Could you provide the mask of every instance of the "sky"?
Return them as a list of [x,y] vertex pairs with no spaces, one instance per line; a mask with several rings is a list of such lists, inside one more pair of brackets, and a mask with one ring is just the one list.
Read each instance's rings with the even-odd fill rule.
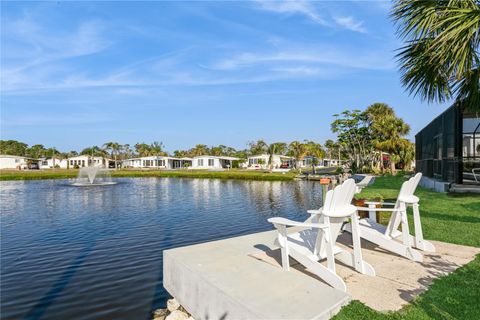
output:
[[187,149],[197,144],[216,145],[223,144],[243,150],[249,141],[261,139],[271,142],[310,139],[321,143],[335,137],[330,130],[333,115],[347,109],[363,109],[375,102],[386,102],[412,127],[410,138],[449,105],[428,104],[408,94],[401,85],[395,51],[403,45],[395,33],[395,26],[389,17],[390,1],[212,1],[176,2],[78,1],[33,2],[1,1],[1,139],[16,139],[32,145],[39,143],[49,147],[54,146],[63,151],[76,150],[110,141],[129,143],[161,141],[167,150]]

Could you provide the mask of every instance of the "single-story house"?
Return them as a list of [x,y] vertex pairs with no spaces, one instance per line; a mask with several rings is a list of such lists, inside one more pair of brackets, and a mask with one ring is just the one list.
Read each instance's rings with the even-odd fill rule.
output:
[[240,159],[235,157],[221,156],[215,156],[203,155],[201,156],[193,157],[191,169],[227,169],[232,168],[232,162],[240,160]]
[[302,159],[298,161],[297,162],[297,167],[302,168],[306,168],[310,167],[311,168],[314,162],[316,167],[321,166],[325,165],[324,164],[323,160],[313,156],[306,156]]
[[28,169],[30,164],[31,165],[34,161],[36,164],[36,160],[34,159],[21,156],[9,155],[0,155],[0,169]]
[[[259,155],[251,156],[247,158],[247,169],[255,170],[266,169],[268,168],[269,156],[268,154]],[[293,167],[295,159],[292,157],[281,155],[274,154],[272,157],[272,167],[277,168],[288,169]]]
[[95,156],[81,155],[79,156],[71,157],[66,160],[68,160],[67,165],[68,168],[83,167],[87,167],[91,166],[95,167],[108,168],[109,166],[109,159],[104,158],[99,156]]
[[130,168],[141,168],[164,169],[176,169],[188,167],[192,165],[192,158],[177,158],[165,156],[149,156],[147,157],[143,157],[127,159],[122,162],[123,167]]
[[56,159],[50,158],[39,158],[38,161],[39,169],[49,169],[56,168],[56,167],[64,169],[68,168],[68,159],[60,159],[54,158]]
[[341,166],[344,161],[337,159],[330,159],[326,158],[322,160],[323,162],[323,166],[326,167],[330,167]]

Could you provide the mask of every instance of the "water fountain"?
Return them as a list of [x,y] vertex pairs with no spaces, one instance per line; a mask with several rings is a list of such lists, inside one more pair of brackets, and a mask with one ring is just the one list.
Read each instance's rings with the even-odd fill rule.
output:
[[94,186],[109,185],[113,185],[117,182],[112,181],[109,170],[98,167],[91,167],[82,167],[79,172],[76,181],[71,185],[76,186]]

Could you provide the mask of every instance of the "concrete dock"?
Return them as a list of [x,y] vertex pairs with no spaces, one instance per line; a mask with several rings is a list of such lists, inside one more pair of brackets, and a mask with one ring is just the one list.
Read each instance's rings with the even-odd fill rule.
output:
[[[360,274],[347,267],[337,264],[337,272],[346,281],[347,293],[336,290],[316,278],[291,258],[292,271],[284,272],[280,265],[280,250],[274,244],[276,230],[244,236],[164,251],[164,285],[167,290],[196,320],[205,319],[328,319],[338,312],[340,308],[352,299],[358,300],[379,311],[397,310],[426,289],[435,278],[445,275],[474,259],[475,255],[480,253],[480,248],[474,248],[433,241],[438,252],[424,254],[424,262],[417,263],[390,253],[362,239],[362,249],[365,260],[373,265],[377,275],[373,277]],[[349,234],[344,234],[339,237],[340,246],[351,247]]]
[[294,269],[285,273],[282,268],[276,267],[254,256],[264,254],[274,247],[273,243],[276,236],[276,231],[260,233],[164,251],[164,287],[196,320],[207,319],[328,319],[350,300],[349,295],[334,289],[304,273]]

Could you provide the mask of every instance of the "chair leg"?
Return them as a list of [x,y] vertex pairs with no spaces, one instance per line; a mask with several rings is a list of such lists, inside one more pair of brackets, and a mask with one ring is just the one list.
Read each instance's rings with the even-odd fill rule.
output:
[[[323,237],[326,251],[327,259],[327,266],[329,270],[336,274],[334,251],[335,241],[333,241],[333,237],[331,232],[330,227],[329,227],[322,230],[324,235]],[[329,217],[325,216],[324,218],[323,216],[323,222],[328,226],[330,226],[330,221]]]
[[287,235],[286,226],[282,225],[278,226],[279,236],[279,242],[281,246],[282,266],[285,271],[289,271],[290,270],[289,263],[289,252]]
[[413,205],[413,213],[415,233],[415,247],[419,249],[424,250],[423,237],[422,227],[421,224],[419,212],[419,206],[416,202]]
[[402,236],[403,244],[408,248],[412,247],[411,246],[411,239],[409,229],[406,205],[403,201],[402,203],[401,201],[400,206],[401,221],[402,227]]
[[361,249],[361,245],[359,228],[359,219],[356,213],[352,215],[351,227],[352,231],[352,237],[353,249],[355,268],[358,272],[363,273],[365,273]]
[[435,252],[435,248],[432,243],[429,242],[424,240],[423,236],[423,232],[421,222],[419,210],[419,204],[417,203],[412,204],[413,210],[414,224],[415,230],[415,234],[414,239],[415,247],[423,251]]

